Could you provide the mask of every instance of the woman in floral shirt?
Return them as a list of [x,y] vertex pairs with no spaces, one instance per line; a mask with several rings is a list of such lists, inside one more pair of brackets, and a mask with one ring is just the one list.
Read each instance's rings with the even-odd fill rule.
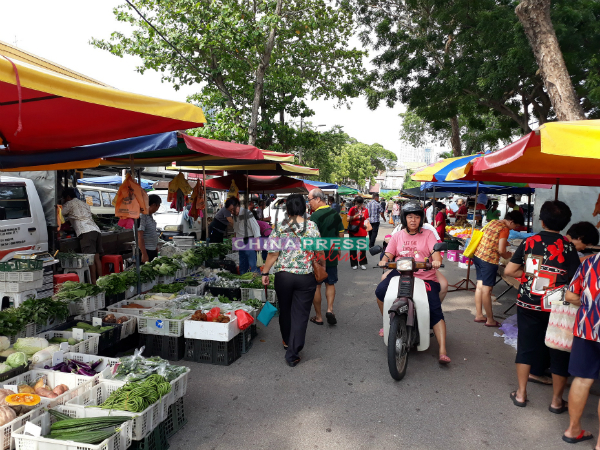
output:
[[[315,252],[301,250],[299,241],[294,249],[284,244],[286,239],[317,238],[320,234],[314,222],[305,220],[306,206],[303,196],[299,194],[292,194],[287,198],[286,207],[289,219],[277,225],[269,237],[269,248],[278,248],[279,245],[283,245],[282,251],[270,250],[262,272],[263,285],[269,285],[268,275],[272,266],[275,272],[275,288],[280,308],[279,322],[284,347],[287,351],[285,357],[289,366],[294,367],[300,362],[299,353],[304,347],[308,321],[317,285],[312,266],[312,262]],[[316,252],[321,263],[325,265],[324,252]]]

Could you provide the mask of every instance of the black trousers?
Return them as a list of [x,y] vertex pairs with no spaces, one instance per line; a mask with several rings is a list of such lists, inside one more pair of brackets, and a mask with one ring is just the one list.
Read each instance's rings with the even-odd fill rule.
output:
[[356,267],[359,265],[366,265],[367,263],[366,252],[362,250],[351,250],[349,251],[350,257],[351,267]]
[[371,223],[372,229],[369,233],[369,247],[373,247],[375,244],[379,229],[380,223],[381,222],[373,222],[375,223]]
[[209,242],[212,243],[222,243],[224,238],[224,235],[225,231],[223,231],[214,226],[214,220],[209,226]]
[[158,257],[158,250],[150,250],[146,249],[146,252],[148,256],[149,262],[153,261],[154,259]]
[[279,324],[283,341],[288,347],[285,357],[288,362],[295,362],[299,357],[299,352],[304,348],[307,327],[317,285],[315,277],[313,273],[300,275],[287,272],[276,272],[274,285],[280,308]]

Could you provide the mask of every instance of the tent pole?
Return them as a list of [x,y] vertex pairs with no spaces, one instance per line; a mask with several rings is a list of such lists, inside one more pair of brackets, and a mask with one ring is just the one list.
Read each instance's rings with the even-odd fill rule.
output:
[[559,200],[558,199],[559,191],[560,182],[558,178],[557,178],[555,194],[555,201]]
[[205,207],[204,211],[205,215],[204,219],[205,225],[205,242],[208,247],[209,239],[208,217],[207,211],[208,207],[208,205],[206,195],[207,188],[206,187],[206,176],[205,167],[203,164],[202,168],[203,174],[203,181],[202,179],[204,186],[203,192],[204,198],[204,203]]
[[435,184],[433,187],[433,188],[432,209],[433,207],[432,214],[432,218],[433,224],[431,225],[435,227],[436,208],[435,205]]
[[[528,196],[528,216],[531,216],[532,218],[531,209],[531,193],[529,193]],[[531,228],[530,223],[528,218],[527,225],[527,232],[530,233],[531,233]]]
[[[140,269],[140,262],[141,254],[139,250],[138,243],[138,236],[137,223],[135,219],[134,222],[133,228],[134,236],[134,252],[136,268],[137,280],[137,292],[138,296],[141,292]],[[130,155],[130,162],[131,174],[135,181],[134,159],[133,155]]]

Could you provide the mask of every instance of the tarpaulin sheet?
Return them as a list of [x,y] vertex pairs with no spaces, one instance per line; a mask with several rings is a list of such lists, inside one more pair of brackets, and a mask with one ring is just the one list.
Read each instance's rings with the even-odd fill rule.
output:
[[306,193],[315,187],[315,186],[293,178],[285,176],[249,176],[237,174],[207,180],[205,184],[206,188],[218,190],[229,190],[233,179],[240,192],[245,192],[248,184],[248,188],[250,192],[261,193],[281,192],[300,193]]
[[[457,181],[453,182],[432,182],[422,183],[420,190],[423,191],[432,191],[435,186],[435,191],[448,192],[470,194],[475,194],[477,191],[477,182],[461,181]],[[502,186],[479,183],[479,187],[478,192],[488,194],[496,194],[500,195],[505,194],[521,194],[528,195],[534,193],[535,189],[523,187]]]
[[[78,184],[85,185],[95,185],[99,186],[108,185],[121,185],[123,180],[121,176],[117,175],[113,176],[92,177],[84,178],[78,180]],[[153,180],[142,179],[140,184],[143,189],[151,189],[155,181]]]

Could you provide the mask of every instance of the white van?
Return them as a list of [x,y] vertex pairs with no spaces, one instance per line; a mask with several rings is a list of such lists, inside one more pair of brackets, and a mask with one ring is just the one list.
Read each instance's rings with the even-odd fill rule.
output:
[[0,261],[10,260],[17,251],[29,250],[40,251],[48,251],[48,234],[45,216],[41,201],[33,181],[29,179],[1,176],[0,181]]
[[[193,236],[199,240],[204,240],[205,234],[205,224],[204,219],[196,221],[194,220],[184,219],[184,212],[179,212],[169,206],[171,202],[167,202],[168,190],[155,190],[148,193],[158,195],[159,195],[162,201],[159,209],[154,215],[158,230],[163,240],[168,240],[175,236]],[[206,200],[207,202],[205,212],[209,225],[218,210],[218,203],[215,202],[212,193],[217,194],[215,191],[209,191]]]
[[92,214],[99,216],[108,216],[115,217],[115,209],[113,202],[117,194],[118,190],[113,188],[107,188],[78,184],[77,188],[81,194],[81,200],[85,201],[90,207]]

